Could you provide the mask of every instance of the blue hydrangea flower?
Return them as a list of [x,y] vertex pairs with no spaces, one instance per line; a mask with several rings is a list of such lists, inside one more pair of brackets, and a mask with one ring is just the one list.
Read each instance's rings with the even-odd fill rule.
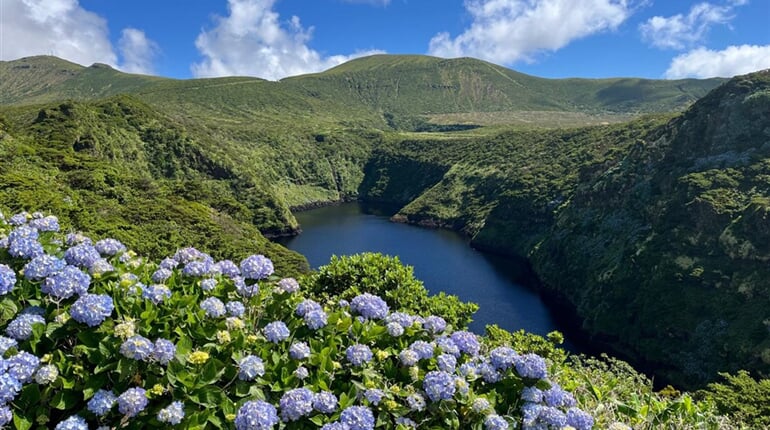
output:
[[560,410],[556,408],[552,407],[543,407],[540,412],[539,420],[549,426],[555,428],[561,428],[566,425],[567,421],[566,415]]
[[594,424],[594,420],[591,415],[577,408],[571,407],[567,412],[567,425],[573,427],[577,430],[591,430]]
[[114,272],[115,270],[114,266],[110,262],[103,258],[94,261],[89,269],[89,273],[94,276],[101,275],[110,272]]
[[241,317],[245,312],[245,307],[243,303],[239,301],[231,301],[226,304],[226,308],[227,312],[230,316]]
[[91,327],[98,326],[107,318],[111,315],[114,308],[114,305],[111,297],[104,294],[90,294],[86,293],[77,299],[70,308],[70,313],[72,318]]
[[502,346],[494,349],[489,353],[490,362],[495,369],[500,371],[504,371],[514,366],[518,355],[513,349],[509,347]]
[[412,343],[409,348],[417,353],[420,359],[429,359],[433,357],[434,345],[431,343],[424,341],[419,341],[419,340]]
[[429,332],[433,334],[438,334],[443,332],[446,328],[447,323],[444,319],[438,316],[428,316],[423,322],[423,328]]
[[83,268],[90,268],[96,260],[100,259],[101,257],[98,251],[91,245],[86,243],[87,244],[81,244],[71,247],[65,251],[64,258],[67,264]]
[[224,316],[226,313],[226,307],[222,301],[215,297],[210,297],[203,300],[200,304],[200,308],[204,310],[207,317],[214,318],[218,318]]
[[419,355],[414,351],[410,349],[405,349],[400,352],[399,357],[400,361],[402,365],[407,367],[414,366],[419,360]]
[[88,424],[85,419],[77,415],[73,415],[65,420],[60,422],[55,426],[55,430],[89,430]]
[[155,361],[156,361],[162,365],[165,365],[175,358],[176,351],[176,347],[173,342],[159,337],[156,341],[150,358]]
[[424,397],[417,393],[415,393],[410,395],[406,398],[406,402],[410,409],[414,411],[421,411],[426,408],[426,403]]
[[161,422],[168,423],[172,425],[180,424],[185,415],[183,405],[181,401],[174,401],[168,406],[160,410],[157,415],[157,420]]
[[171,297],[172,293],[170,289],[166,286],[161,284],[153,284],[142,288],[142,297],[149,300],[155,304],[160,304],[165,300]]
[[294,373],[295,377],[301,380],[305,379],[309,376],[309,372],[307,368],[303,366],[299,366],[295,371]]
[[503,418],[495,414],[491,414],[487,416],[484,422],[485,430],[505,430],[509,428],[508,422]]
[[25,351],[22,351],[4,361],[7,368],[6,372],[23,384],[31,381],[40,364],[39,358]]
[[472,380],[478,375],[477,368],[478,363],[470,362],[466,362],[461,365],[458,370],[458,373],[464,377],[468,378]]
[[371,361],[373,354],[370,348],[367,345],[357,344],[348,347],[346,351],[346,357],[348,362],[355,366],[361,366],[365,363]]
[[399,337],[404,334],[404,327],[398,323],[396,322],[389,322],[386,326],[387,331],[390,336],[395,337]]
[[535,387],[525,387],[522,391],[521,396],[522,400],[528,402],[537,403],[541,403],[543,400],[543,391]]
[[299,291],[300,286],[297,280],[293,278],[282,278],[277,284],[277,288],[280,292],[291,294]]
[[41,324],[45,325],[45,319],[39,315],[27,313],[21,313],[14,320],[10,322],[6,328],[6,334],[10,337],[17,340],[27,340],[32,334],[34,324]]
[[91,281],[91,277],[76,267],[68,265],[64,267],[61,271],[55,273],[47,277],[41,286],[41,292],[62,299],[70,298],[74,295],[82,295],[86,293]]
[[12,421],[13,417],[12,411],[11,410],[9,406],[5,405],[1,406],[0,407],[0,427],[2,427],[8,424]]
[[576,405],[576,401],[572,394],[562,389],[559,385],[554,383],[549,389],[543,392],[543,399],[547,406],[562,408],[568,408]]
[[183,268],[182,272],[185,276],[196,277],[202,277],[209,274],[212,264],[209,260],[204,260],[202,261],[196,260],[188,263]]
[[306,299],[298,304],[295,311],[296,315],[303,317],[310,312],[315,311],[321,311],[323,310],[320,304],[310,299]]
[[539,418],[542,410],[546,407],[536,403],[524,403],[521,408],[522,414],[522,422],[523,426],[534,426],[536,422]]
[[364,397],[372,404],[376,406],[381,402],[385,394],[382,390],[378,389],[368,389],[364,391]]
[[105,415],[112,409],[118,398],[110,391],[99,389],[94,395],[87,404],[87,409],[91,412],[100,417]]
[[265,369],[263,361],[259,358],[253,355],[249,355],[242,358],[238,363],[238,376],[240,380],[249,381],[253,381],[258,376],[263,376],[265,373]]
[[456,357],[450,354],[440,354],[437,359],[437,365],[439,369],[446,372],[453,373],[456,367],[457,361]]
[[58,232],[60,228],[57,216],[46,216],[41,218],[37,218],[30,221],[28,225],[33,228],[37,229],[38,231],[45,232]]
[[93,244],[90,238],[86,236],[81,232],[74,232],[72,233],[68,233],[65,237],[65,245],[69,247],[75,246],[81,244]]
[[149,360],[155,349],[155,345],[148,339],[140,335],[135,335],[124,341],[120,348],[120,353],[126,357],[142,361]]
[[306,342],[295,342],[290,346],[289,353],[291,358],[295,360],[303,360],[309,357],[311,352],[310,348]]
[[342,299],[338,301],[338,306],[341,308],[346,309],[344,308],[349,308],[350,304],[348,300]]
[[18,379],[7,373],[0,373],[0,404],[6,404],[14,400],[22,388],[22,384]]
[[522,355],[516,360],[515,366],[516,370],[521,377],[533,379],[541,379],[546,377],[547,375],[546,363],[544,359],[538,355],[530,353]]
[[0,295],[4,295],[12,291],[15,286],[16,280],[16,276],[14,271],[8,266],[0,263]]
[[201,281],[201,288],[203,291],[208,292],[212,291],[216,287],[218,283],[216,279],[212,278],[207,278]]
[[332,393],[328,391],[322,391],[314,395],[313,404],[313,408],[318,411],[325,414],[330,414],[334,413],[337,409],[338,400],[336,396]]
[[340,422],[347,426],[349,430],[373,430],[375,423],[373,413],[368,407],[362,406],[351,406],[342,411],[340,418]]
[[240,266],[241,275],[246,279],[259,280],[269,277],[275,271],[271,260],[262,255],[252,255],[241,261]]
[[348,426],[340,422],[332,422],[330,423],[324,424],[321,428],[321,430],[349,430]]
[[34,376],[35,382],[41,385],[46,385],[52,383],[56,380],[59,375],[58,368],[52,364],[48,364],[40,367],[37,371]]
[[400,325],[404,328],[407,328],[413,325],[414,321],[414,316],[401,312],[394,312],[386,316],[385,322],[390,323],[396,323]]
[[13,226],[19,226],[23,225],[27,223],[27,221],[31,216],[28,212],[24,211],[13,215],[9,218],[8,223],[9,224]]
[[44,255],[44,250],[41,244],[35,239],[27,237],[22,237],[16,240],[11,240],[9,235],[9,244],[8,251],[11,256],[19,258],[30,259],[43,255]]
[[231,279],[240,276],[240,270],[236,264],[230,260],[223,260],[216,263],[212,268],[212,272],[219,273]]
[[304,316],[304,320],[306,325],[312,330],[319,330],[327,325],[328,316],[323,310],[317,309],[307,312]]
[[129,417],[134,417],[145,409],[148,404],[148,399],[146,396],[146,390],[142,388],[137,387],[135,388],[130,388],[120,395],[117,400],[118,405],[118,409],[120,413]]
[[177,267],[179,265],[179,261],[173,258],[165,258],[159,263],[159,267],[160,269],[164,269],[170,271]]
[[171,270],[163,268],[159,268],[152,274],[151,279],[153,282],[158,283],[162,283],[168,280],[171,276],[173,272]]
[[411,429],[416,429],[417,427],[417,423],[413,420],[409,418],[405,417],[397,417],[395,421],[397,425],[399,424]]
[[500,372],[496,370],[488,360],[483,362],[478,365],[476,370],[487,383],[494,383],[498,382],[502,380],[503,376]]
[[355,297],[351,302],[351,310],[357,313],[366,319],[383,319],[388,315],[389,308],[386,302],[379,297],[368,293],[363,294]]
[[451,399],[455,392],[455,384],[454,377],[449,373],[442,371],[431,371],[426,374],[423,383],[423,387],[429,399],[434,402]]
[[273,405],[258,399],[257,401],[248,401],[239,409],[235,419],[235,426],[237,430],[271,430],[277,424],[279,420],[276,409]]
[[50,275],[63,269],[66,265],[65,261],[53,256],[45,254],[36,257],[31,260],[24,266],[23,271],[25,279],[32,281],[42,280]]
[[296,421],[312,412],[314,396],[313,392],[305,388],[298,388],[287,391],[280,399],[280,409],[281,417],[284,422]]
[[455,344],[461,352],[464,352],[472,356],[478,355],[480,350],[480,345],[477,336],[473,333],[466,331],[458,331],[451,334],[451,339]]
[[270,323],[265,326],[263,330],[264,334],[268,341],[275,343],[279,343],[289,337],[290,332],[286,324],[281,321],[276,321]]
[[471,406],[472,410],[476,413],[481,414],[489,410],[491,406],[488,400],[482,397],[477,397],[479,398],[474,399]]
[[235,278],[234,281],[237,293],[242,297],[246,298],[250,298],[258,295],[260,291],[259,283],[255,282],[250,284],[246,282],[243,278]]
[[95,249],[103,256],[113,256],[126,251],[127,248],[119,241],[115,239],[107,238],[97,241],[94,245]]
[[8,337],[2,336],[0,336],[0,356],[4,355],[7,350],[11,348],[16,347],[18,344],[16,340]]

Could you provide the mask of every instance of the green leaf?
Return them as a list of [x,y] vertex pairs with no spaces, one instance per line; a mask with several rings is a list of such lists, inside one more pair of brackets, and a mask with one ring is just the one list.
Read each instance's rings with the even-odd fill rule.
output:
[[18,415],[14,412],[13,417],[13,422],[16,429],[21,430],[27,430],[31,428],[32,426],[32,422],[26,418],[22,416]]

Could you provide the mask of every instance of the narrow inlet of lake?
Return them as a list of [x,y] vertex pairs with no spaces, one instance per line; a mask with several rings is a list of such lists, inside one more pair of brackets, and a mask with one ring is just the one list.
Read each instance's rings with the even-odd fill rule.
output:
[[[486,324],[495,324],[510,331],[523,330],[544,336],[554,330],[569,332],[558,327],[550,311],[536,291],[518,283],[526,269],[508,259],[482,253],[470,247],[467,239],[455,232],[390,222],[387,216],[372,213],[356,202],[324,207],[294,214],[303,229],[300,235],[279,240],[284,246],[305,255],[311,266],[317,268],[328,263],[332,255],[342,256],[366,252],[375,252],[398,257],[402,263],[413,266],[415,275],[431,293],[443,292],[458,296],[461,300],[478,303],[479,308],[470,327],[474,332],[483,333]],[[575,345],[567,339],[563,347],[577,353]]]

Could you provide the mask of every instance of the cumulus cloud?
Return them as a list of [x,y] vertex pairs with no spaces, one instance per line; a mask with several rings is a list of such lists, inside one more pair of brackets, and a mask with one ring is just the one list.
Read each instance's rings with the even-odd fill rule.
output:
[[129,72],[147,73],[152,71],[152,59],[158,50],[157,45],[146,37],[142,31],[130,28],[124,29],[119,43],[120,57],[109,40],[109,32],[106,19],[81,7],[77,0],[0,0],[0,60],[10,60],[33,55],[54,55],[79,64],[105,63]]
[[718,24],[728,24],[734,17],[732,12],[735,7],[747,3],[741,0],[734,0],[724,5],[716,5],[706,2],[693,5],[687,15],[678,14],[669,17],[655,16],[640,25],[640,29],[643,38],[654,46],[661,48],[682,49],[695,44],[703,40],[711,27]]
[[126,72],[131,73],[151,74],[154,72],[153,65],[154,59],[157,55],[159,51],[158,45],[147,37],[143,31],[133,28],[127,28],[122,31],[122,35],[118,43],[119,48],[122,58],[121,69]]
[[274,80],[288,76],[321,71],[340,64],[353,58],[380,52],[372,51],[359,52],[352,55],[341,55],[325,56],[307,46],[312,36],[313,27],[304,28],[297,16],[293,16],[286,22],[281,22],[279,15],[273,10],[274,0],[228,0],[229,13],[228,17],[215,17],[216,27],[201,32],[194,43],[203,57],[201,62],[193,64],[191,68],[195,77],[210,77],[236,75],[249,75]]
[[672,79],[692,77],[698,78],[719,77],[730,77],[770,68],[770,45],[759,46],[755,45],[742,45],[738,46],[730,46],[723,50],[719,51],[712,50],[701,47],[675,57],[665,73],[666,77]]
[[509,64],[519,60],[531,61],[533,54],[544,51],[555,51],[565,46],[574,40],[608,30],[614,30],[633,13],[632,0],[466,0],[465,7],[472,19],[470,26],[461,34],[453,38],[447,33],[439,33],[431,39],[429,49],[430,54],[442,57],[453,57],[470,56],[485,59],[496,63]]

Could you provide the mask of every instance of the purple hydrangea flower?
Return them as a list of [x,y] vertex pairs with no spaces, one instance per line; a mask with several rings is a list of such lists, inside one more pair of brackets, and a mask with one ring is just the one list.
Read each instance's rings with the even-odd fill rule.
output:
[[170,271],[177,267],[179,265],[179,261],[173,258],[165,258],[159,263],[159,267],[160,269],[164,269]]
[[372,411],[368,407],[362,406],[351,406],[342,411],[340,418],[340,422],[345,425],[346,425],[349,430],[373,430],[375,422]]
[[165,408],[160,410],[157,415],[157,420],[161,422],[168,423],[172,425],[180,424],[185,415],[183,405],[181,401],[175,401]]
[[325,414],[330,414],[334,413],[337,409],[338,400],[336,396],[332,393],[328,391],[323,391],[314,395],[313,404],[313,408],[318,411]]
[[150,357],[152,360],[156,361],[162,365],[166,365],[175,358],[176,351],[176,347],[173,342],[162,338],[158,338],[155,343],[153,350]]
[[88,424],[85,419],[77,415],[73,415],[65,420],[60,422],[55,426],[54,430],[89,430]]
[[96,392],[87,405],[89,411],[100,417],[106,415],[111,409],[117,401],[117,397],[110,391],[101,389]]
[[146,396],[146,390],[142,388],[137,387],[135,388],[130,388],[120,395],[117,400],[118,405],[118,409],[120,413],[129,417],[134,417],[144,410],[148,404],[148,399]]
[[65,261],[50,255],[45,254],[34,258],[25,265],[23,271],[25,279],[33,281],[41,280],[63,269],[66,265]]
[[155,345],[148,339],[140,335],[135,335],[124,341],[120,348],[120,353],[126,357],[141,361],[145,361],[150,359],[155,349]]
[[86,293],[77,299],[70,308],[70,313],[72,318],[91,327],[98,326],[107,318],[111,315],[114,308],[114,305],[111,297],[104,294],[90,294]]
[[119,241],[115,239],[108,238],[97,241],[94,245],[95,249],[103,256],[113,256],[119,253],[125,252],[127,248]]
[[370,348],[367,345],[357,344],[348,347],[346,351],[346,357],[348,362],[355,366],[361,366],[365,363],[371,361],[373,354]]
[[273,274],[274,268],[271,260],[262,255],[252,255],[243,260],[240,264],[241,275],[246,279],[260,280],[268,277]]
[[16,276],[14,271],[8,266],[4,264],[0,264],[0,295],[4,295],[12,291],[15,286],[16,280]]
[[289,337],[290,333],[288,328],[284,322],[280,321],[277,321],[269,323],[263,328],[264,334],[268,341],[275,343],[279,343]]
[[387,303],[379,297],[368,293],[363,294],[355,297],[351,302],[351,309],[359,314],[366,319],[382,319],[387,316],[389,309]]
[[237,430],[271,430],[279,421],[276,409],[273,405],[258,399],[257,401],[248,401],[239,409],[235,419],[235,426]]
[[265,369],[263,361],[259,358],[253,355],[249,355],[242,358],[238,363],[238,376],[240,380],[249,381],[253,381],[258,376],[263,376],[265,373]]
[[86,293],[90,284],[91,277],[76,267],[67,265],[60,271],[48,276],[41,286],[41,292],[62,299],[70,298],[74,295],[82,295]]
[[310,348],[306,342],[296,342],[291,345],[289,351],[290,357],[295,360],[303,360],[309,357],[311,352]]
[[226,308],[223,302],[215,297],[210,297],[200,302],[200,308],[204,310],[207,317],[214,318],[218,318],[224,316],[226,313]]
[[451,334],[451,339],[455,344],[461,352],[464,352],[472,356],[478,355],[480,350],[480,345],[478,339],[476,335],[470,332],[466,331],[458,331]]
[[45,319],[39,315],[27,313],[20,313],[14,320],[10,322],[6,328],[6,333],[8,336],[17,340],[27,340],[32,334],[34,324],[41,324],[45,325]]
[[280,399],[280,405],[281,417],[284,422],[296,421],[306,415],[309,415],[313,409],[314,394],[309,390],[305,388],[298,388],[287,391]]
[[442,371],[431,371],[426,374],[423,383],[423,387],[429,399],[434,402],[451,399],[455,392],[455,384],[454,377],[449,373]]

